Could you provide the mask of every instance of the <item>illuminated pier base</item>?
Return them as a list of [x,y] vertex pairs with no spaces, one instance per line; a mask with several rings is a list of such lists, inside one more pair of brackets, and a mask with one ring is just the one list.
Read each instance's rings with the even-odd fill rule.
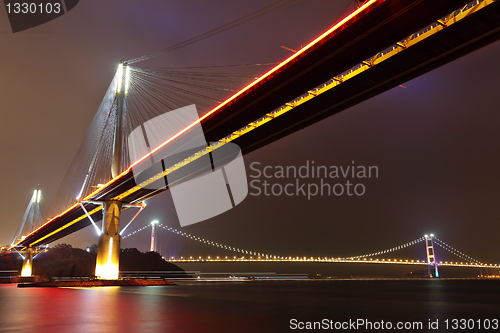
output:
[[33,255],[33,251],[31,247],[27,247],[26,250],[25,256],[21,272],[21,277],[27,277],[32,276],[32,271]]
[[119,269],[120,242],[121,238],[118,231],[122,204],[117,201],[109,201],[104,203],[103,212],[103,216],[102,233],[99,239],[96,263],[95,275],[100,278],[105,279],[118,279]]

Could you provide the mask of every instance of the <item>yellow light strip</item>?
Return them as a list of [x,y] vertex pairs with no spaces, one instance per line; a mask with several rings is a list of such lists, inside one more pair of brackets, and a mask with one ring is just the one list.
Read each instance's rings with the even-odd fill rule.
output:
[[[103,186],[106,186],[122,176],[128,173],[134,166],[150,156],[170,142],[184,133],[203,120],[211,115],[260,82],[274,73],[310,48],[354,17],[377,1],[386,1],[384,0],[370,0],[362,6],[335,25],[320,36],[308,44],[300,50],[270,70],[247,86],[207,113],[199,119],[183,129],[137,161],[132,164],[129,168]],[[95,194],[98,193],[99,189],[86,196],[89,198]]]
[[[83,200],[87,200],[99,192],[101,188],[109,185],[129,172],[134,166],[150,156],[152,154],[194,126],[201,121],[217,111],[222,107],[232,101],[237,97],[251,88],[269,76],[294,59],[299,55],[303,53],[329,34],[336,30],[354,17],[377,1],[386,1],[384,0],[370,0],[362,6],[335,25],[320,36],[308,44],[303,48],[253,82],[213,109],[197,121],[193,123],[169,139],[149,153],[144,156],[135,162],[127,169],[117,176],[109,181],[101,187],[97,189],[93,192],[86,196]],[[78,202],[60,214],[49,220],[41,226],[30,233],[26,237],[30,236],[52,221],[79,205]],[[21,241],[20,241],[13,246],[17,246]]]
[[[486,6],[484,2],[492,3],[496,0],[486,0],[481,3],[465,11],[446,21],[447,25],[439,25],[419,35],[412,38],[413,34],[408,38],[404,45],[398,42],[394,49],[385,53],[380,56],[376,55],[369,63],[365,61],[353,67],[354,69],[343,75],[334,77],[328,82],[323,84],[318,88],[308,91],[306,95],[287,103],[283,106],[261,118],[234,132],[219,141],[221,143],[217,147],[232,141],[278,117],[298,106],[303,104],[369,69],[403,51],[464,18],[470,14],[479,10],[475,7],[483,8]],[[204,153],[199,152],[189,157],[160,173],[148,179],[114,198],[112,200],[120,200],[154,182],[164,177],[210,151],[205,148]]]
[[[369,65],[362,66],[341,77],[334,77],[332,83],[327,84],[322,88],[317,88],[316,90],[308,91],[308,95],[297,101],[288,103],[282,108],[268,114],[260,120],[252,122],[244,131],[240,130],[219,141],[222,146],[225,143],[230,142],[258,127],[302,104],[332,88],[361,73],[365,70],[374,66],[428,37],[457,22],[471,14],[487,6],[497,0],[485,0],[467,10],[462,12],[447,20],[444,25],[439,25],[409,40],[405,44],[399,43],[395,43],[398,47],[373,60],[373,62]],[[238,92],[227,100],[181,131],[131,165],[129,168],[113,179],[104,184],[103,187],[110,184],[129,172],[134,166],[164,146],[231,101],[291,61],[299,55],[358,14],[378,0],[370,0],[361,7],[293,55]],[[187,164],[194,160],[219,147],[207,147],[203,154],[196,153],[197,157],[189,157],[163,172],[152,177],[140,184],[112,199],[115,200],[120,200]],[[78,202],[60,214],[54,217],[25,237],[28,237],[53,220],[61,216],[78,205]],[[99,192],[100,188],[85,197],[83,200],[88,200],[94,195]],[[71,222],[58,230],[63,229],[74,223]],[[13,246],[16,246],[23,241],[20,241]]]
[[[43,237],[30,244],[30,246],[32,246],[55,234],[64,229],[86,218],[86,215],[83,215],[61,227]],[[89,212],[89,215],[91,215],[96,212],[102,209],[102,206],[99,206],[93,210]]]
[[[206,258],[199,258],[195,259],[193,258],[185,259],[181,257],[181,259],[169,259],[169,262],[326,262],[333,263],[378,264],[389,264],[410,265],[414,265],[435,266],[423,261],[405,260],[399,259],[401,260],[394,259],[394,261],[382,259],[371,260],[346,260],[331,258],[321,259],[323,258],[287,258],[289,259],[281,258],[264,258],[242,257],[234,259],[211,258],[210,256]],[[499,268],[500,266],[496,264],[480,264],[460,263],[457,262],[453,263],[441,263],[437,265],[438,267],[442,266],[455,267],[484,268]]]

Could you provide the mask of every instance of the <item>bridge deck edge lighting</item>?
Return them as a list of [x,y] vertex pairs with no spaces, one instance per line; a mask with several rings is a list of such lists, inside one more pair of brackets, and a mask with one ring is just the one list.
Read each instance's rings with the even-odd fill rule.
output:
[[209,146],[167,169],[113,198],[113,200],[120,200],[139,190],[174,171],[211,151],[215,150],[224,144],[232,141],[237,138],[270,121],[317,96],[343,83],[368,69],[372,68],[402,51],[406,50],[412,46],[455,23],[469,14],[496,0],[485,0],[472,8],[462,11],[453,17],[454,23],[450,18],[446,25],[437,25],[434,23],[423,29],[425,32],[419,33],[415,32],[407,38],[404,44],[397,42],[391,50],[380,52],[368,61],[362,62],[336,77],[307,92],[307,96],[303,95],[268,113],[265,116],[253,121],[216,142],[216,145]]
[[[112,179],[100,188],[87,195],[83,200],[89,199],[98,193],[105,187],[111,184],[128,173],[133,167],[152,154],[209,116],[263,80],[275,72],[311,47],[337,29],[368,6],[380,0],[371,0],[331,28],[300,50],[250,84],[213,109],[198,120],[194,122],[160,145],[137,161],[116,177]],[[416,44],[420,40],[424,39],[427,32],[431,35],[436,32],[446,28],[446,25],[438,25],[434,31],[429,31],[420,35],[414,38],[413,42],[409,40],[404,46],[398,45],[402,43],[396,43],[397,47],[385,53],[381,52],[376,56],[381,55],[379,58],[373,58],[373,62],[368,67],[373,66],[391,56],[405,49],[409,48],[412,44]],[[473,8],[469,9],[464,12],[457,14],[457,16],[467,16],[468,12],[476,11],[496,1],[494,0],[485,0],[478,4]],[[78,202],[60,214],[54,217],[25,237],[30,236],[55,219],[63,215],[78,205]],[[134,192],[136,190],[141,188],[142,183],[114,198],[120,200]],[[38,243],[42,240],[75,223],[75,219],[64,226],[36,241],[30,245]],[[220,140],[223,143],[231,141],[229,137],[233,135],[231,134]],[[261,118],[238,130],[234,132],[242,132],[243,129],[260,120]],[[302,96],[298,98],[302,98],[304,103],[307,98]],[[450,20],[448,26],[456,22]],[[313,95],[318,95],[319,91],[314,91]],[[23,242],[21,241],[12,246],[16,246]],[[163,176],[162,172],[159,176]],[[290,109],[296,106],[295,104]],[[364,69],[360,67],[361,71]],[[298,105],[303,103],[296,103]],[[210,150],[211,146],[207,148]],[[249,132],[251,129],[247,129]],[[81,220],[79,217],[77,220]],[[96,211],[95,209],[92,213]]]
[[[178,137],[209,116],[216,112],[242,94],[262,81],[299,56],[330,34],[355,17],[371,5],[377,2],[382,2],[386,0],[370,0],[359,8],[336,24],[311,42],[276,66],[242,89],[204,115],[198,120],[194,122],[170,138],[150,152],[135,162],[117,176],[104,184],[104,186],[87,195],[83,200],[87,200],[99,192],[103,188],[111,184],[126,174],[136,165],[147,158],[173,140]],[[80,203],[76,203],[61,213],[55,216],[39,227],[27,235],[26,238],[32,235],[53,221],[57,218],[62,216],[69,211],[77,207]],[[21,243],[21,240],[9,248],[9,249]]]

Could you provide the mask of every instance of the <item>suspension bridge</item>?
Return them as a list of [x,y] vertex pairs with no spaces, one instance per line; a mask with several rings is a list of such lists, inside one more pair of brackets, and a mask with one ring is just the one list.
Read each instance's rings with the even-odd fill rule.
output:
[[[495,269],[500,269],[498,264],[482,262],[451,246],[434,235],[430,234],[390,248],[366,254],[344,257],[285,256],[254,251],[212,241],[153,221],[150,225],[145,226],[122,237],[122,241],[137,234],[147,232],[151,229],[151,243],[150,250],[160,253],[164,259],[170,262],[185,263],[250,262],[283,262],[306,263],[343,263],[366,264],[416,265],[429,267],[429,275],[439,277],[439,267],[461,267]],[[157,243],[161,241],[157,230],[164,230],[169,233],[193,242],[197,242],[227,253],[226,254],[197,256],[182,256],[178,255],[170,256],[168,249],[158,248]],[[396,252],[413,247],[421,248],[425,254],[424,259],[401,259],[396,256]],[[449,257],[450,260],[438,260],[438,258]],[[168,242],[171,240],[163,240]]]
[[[25,272],[31,272],[33,249],[48,244],[92,224],[99,236],[96,275],[105,278],[118,278],[120,239],[132,221],[120,221],[123,209],[139,209],[134,218],[144,209],[147,199],[212,170],[216,164],[228,158],[226,154],[216,161],[213,152],[221,151],[231,143],[238,144],[242,154],[246,154],[467,54],[500,39],[500,1],[492,0],[369,0],[315,39],[283,61],[276,64],[251,64],[226,66],[150,69],[136,64],[223,32],[293,2],[282,0],[270,6],[201,35],[159,51],[120,63],[112,81],[64,180],[50,212],[53,217],[46,220],[35,213],[25,219],[10,248],[25,252]],[[197,118],[172,117],[168,123],[154,124],[156,132],[144,142],[130,142],[128,138],[138,129],[151,134],[152,129],[146,125],[166,113],[193,104],[199,108]],[[313,259],[309,260],[341,260],[367,262],[382,262],[368,257]],[[274,66],[261,76],[240,71]],[[271,260],[271,257],[259,256],[255,252],[244,260]],[[308,261],[305,259],[272,256],[272,260]],[[427,249],[427,263],[437,267],[432,255]],[[203,162],[209,155],[212,159],[208,166]],[[236,71],[229,73],[221,71],[229,68]],[[141,169],[141,178],[133,173]],[[103,219],[100,229],[95,223]]]

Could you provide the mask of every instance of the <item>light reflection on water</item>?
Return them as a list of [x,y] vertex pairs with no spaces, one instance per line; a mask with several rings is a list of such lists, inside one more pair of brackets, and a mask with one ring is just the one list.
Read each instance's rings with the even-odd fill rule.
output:
[[0,332],[212,332],[285,332],[289,330],[289,320],[293,318],[303,321],[313,321],[325,318],[339,321],[360,318],[391,321],[414,320],[425,322],[429,319],[466,318],[500,318],[500,281],[486,280],[362,280],[340,281],[320,281],[207,283],[182,284],[175,286],[149,287],[59,288],[18,288],[14,285],[0,285]]

